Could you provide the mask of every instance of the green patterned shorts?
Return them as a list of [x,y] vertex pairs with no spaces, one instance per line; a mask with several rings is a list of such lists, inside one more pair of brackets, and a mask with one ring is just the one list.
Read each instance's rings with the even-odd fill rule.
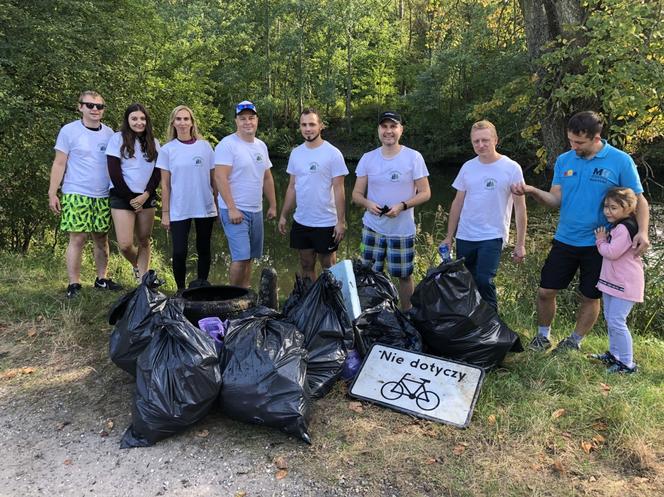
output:
[[60,228],[62,231],[88,233],[104,233],[108,231],[110,227],[111,218],[109,202],[109,198],[95,198],[77,194],[63,194],[61,201],[61,208],[62,206]]

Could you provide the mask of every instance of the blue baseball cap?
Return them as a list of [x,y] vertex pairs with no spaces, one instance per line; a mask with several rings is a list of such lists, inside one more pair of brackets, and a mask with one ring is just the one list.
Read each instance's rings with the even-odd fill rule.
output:
[[257,115],[256,107],[251,101],[245,100],[236,105],[235,112],[235,116],[239,115],[242,111],[248,110],[253,112]]

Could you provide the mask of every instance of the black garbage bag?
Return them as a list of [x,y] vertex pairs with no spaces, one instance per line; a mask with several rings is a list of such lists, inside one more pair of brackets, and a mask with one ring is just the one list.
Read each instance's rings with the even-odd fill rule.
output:
[[158,441],[183,430],[203,418],[213,405],[218,396],[221,386],[221,374],[214,340],[204,332],[192,325],[183,315],[181,305],[169,299],[157,320],[157,329],[147,348],[141,353],[137,361],[135,401],[132,412],[132,424],[125,433],[121,442],[121,448],[150,446]]
[[359,259],[353,260],[353,271],[355,276],[357,291],[360,302],[360,306],[363,311],[387,301],[397,304],[399,300],[397,289],[388,276],[383,273],[374,270],[371,263],[364,263]]
[[306,442],[311,443],[308,428],[311,407],[309,387],[306,378],[306,351],[303,346],[304,337],[293,324],[288,322],[277,312],[266,312],[264,307],[254,316],[232,320],[225,336],[225,342],[221,354],[222,384],[219,400],[222,411],[228,416],[245,422],[278,428],[287,433],[297,436]]
[[523,350],[519,337],[498,316],[495,310],[481,299],[471,274],[466,268],[461,259],[443,264],[430,270],[427,276],[417,285],[411,300],[413,307],[409,314],[412,322],[420,332],[426,345],[433,354],[490,369],[498,365],[510,351],[519,352]]
[[283,315],[289,315],[293,310],[299,306],[302,300],[312,285],[310,278],[303,278],[296,274],[295,284],[293,290],[284,303],[282,310]]
[[109,324],[115,325],[109,340],[109,355],[112,361],[119,367],[134,376],[136,375],[136,361],[141,352],[147,347],[153,335],[155,328],[154,319],[164,307],[167,297],[156,289],[164,283],[158,279],[155,271],[151,270],[144,275],[140,284],[137,288],[127,293],[116,302],[109,312]]
[[348,350],[352,349],[354,340],[352,326],[346,310],[341,291],[341,285],[334,277],[331,272],[326,270],[319,277],[304,296],[290,308],[286,316],[304,335],[304,346],[308,352],[307,369],[307,380],[311,389],[312,398],[317,399],[328,393],[341,374]]
[[393,302],[389,300],[362,312],[354,322],[356,333],[356,347],[364,358],[374,343],[378,343],[422,353],[423,344],[421,335],[405,315],[397,308]]

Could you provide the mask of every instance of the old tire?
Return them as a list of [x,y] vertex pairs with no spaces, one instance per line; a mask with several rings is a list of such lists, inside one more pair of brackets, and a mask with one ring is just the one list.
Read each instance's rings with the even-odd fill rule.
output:
[[183,303],[184,315],[192,324],[196,325],[201,318],[216,316],[223,320],[235,318],[241,313],[256,306],[257,296],[253,290],[234,286],[218,285],[206,286],[208,287],[191,288],[183,291],[178,300]]

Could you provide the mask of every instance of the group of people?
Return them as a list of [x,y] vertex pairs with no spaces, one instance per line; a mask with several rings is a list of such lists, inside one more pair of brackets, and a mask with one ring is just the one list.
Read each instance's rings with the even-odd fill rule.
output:
[[[63,126],[57,138],[49,190],[50,209],[61,217],[60,228],[69,233],[66,261],[69,280],[66,297],[73,298],[81,291],[80,275],[81,257],[88,233],[93,239],[97,275],[94,288],[116,290],[121,287],[107,276],[108,231],[112,217],[120,252],[130,263],[138,280],[150,267],[150,240],[157,204],[156,190],[161,185],[161,225],[171,233],[173,274],[179,292],[185,288],[188,241],[192,220],[196,228],[197,276],[188,287],[209,286],[211,238],[216,218],[220,220],[230,251],[229,283],[243,288],[250,285],[252,261],[263,254],[263,204],[266,199],[268,220],[277,217],[277,202],[268,149],[256,135],[259,121],[256,105],[246,100],[235,106],[235,132],[221,140],[215,149],[200,135],[192,109],[181,104],[170,113],[166,144],[159,146],[147,110],[140,104],[129,105],[117,134],[101,122],[106,102],[97,92],[84,91],[79,98],[80,119]],[[543,267],[537,299],[538,331],[528,348],[542,352],[552,346],[549,337],[556,307],[556,293],[570,284],[576,272],[580,271],[580,302],[575,330],[558,344],[556,350],[577,349],[598,318],[602,293],[610,340],[610,350],[595,357],[616,372],[636,371],[626,318],[634,302],[643,301],[643,269],[640,256],[648,247],[648,207],[633,159],[601,138],[602,119],[588,110],[571,117],[567,129],[571,150],[558,158],[549,192],[525,184],[520,164],[497,152],[498,136],[495,126],[485,119],[472,125],[469,136],[476,156],[464,164],[451,186],[457,191],[450,208],[447,235],[442,242],[464,259],[483,299],[497,310],[498,300],[494,282],[503,248],[508,244],[512,210],[515,214],[516,234],[512,257],[517,264],[526,258],[526,194],[548,207],[560,209],[560,219],[550,252]],[[400,143],[404,127],[401,115],[390,110],[379,115],[377,131],[381,146],[363,155],[357,166],[352,202],[365,209],[359,257],[398,279],[401,307],[407,311],[414,288],[415,227],[414,208],[430,200],[429,173],[422,154]],[[301,276],[315,281],[317,264],[324,270],[336,262],[336,250],[346,234],[344,178],[349,172],[341,152],[321,136],[325,125],[317,110],[308,107],[298,117],[303,143],[292,150],[288,163],[289,180],[278,221],[279,233],[289,235],[290,247],[298,252]],[[294,209],[290,232],[287,220]]]

